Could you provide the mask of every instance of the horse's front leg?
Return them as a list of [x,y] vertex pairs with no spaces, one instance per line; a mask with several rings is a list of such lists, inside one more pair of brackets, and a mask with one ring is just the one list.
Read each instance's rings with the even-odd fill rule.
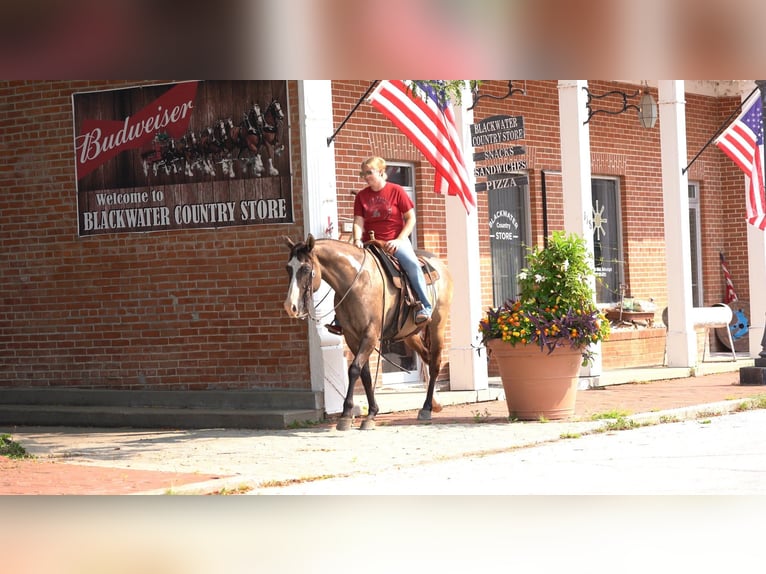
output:
[[360,375],[365,391],[368,403],[368,413],[361,425],[361,430],[371,430],[375,428],[375,416],[379,413],[379,408],[376,402],[373,382],[368,361],[362,368]]
[[[348,378],[349,384],[344,402],[344,405],[341,417],[336,426],[337,430],[348,430],[352,427],[354,403],[354,390],[356,382],[361,378],[366,392],[369,396],[368,386],[371,387],[371,378],[368,365],[369,357],[372,351],[372,345],[360,345],[360,349],[356,354],[349,367],[348,372]],[[374,402],[374,397],[373,401],[370,405],[370,409],[374,409],[377,414],[377,406]]]
[[344,431],[348,430],[352,427],[354,403],[354,390],[356,382],[360,375],[361,370],[356,366],[354,361],[349,368],[348,373],[348,386],[340,419],[337,421],[336,429],[340,431]]

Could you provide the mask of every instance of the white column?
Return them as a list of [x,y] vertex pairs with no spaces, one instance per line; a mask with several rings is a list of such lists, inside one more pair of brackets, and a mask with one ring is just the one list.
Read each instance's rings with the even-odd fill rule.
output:
[[688,178],[682,171],[687,163],[685,116],[685,97],[683,80],[659,80],[658,85],[664,214],[665,230],[666,271],[668,294],[667,367],[694,367],[697,361],[697,344],[692,317],[691,259],[688,193]]
[[[750,325],[748,335],[750,357],[758,359],[762,349],[761,342],[763,338],[766,319],[766,233],[747,223],[748,266],[750,310],[749,319]],[[749,82],[742,96],[742,100],[751,92],[755,85]],[[747,193],[744,186],[743,193]]]
[[766,317],[766,232],[762,231],[754,226],[747,224],[748,265],[749,279],[750,313],[749,319],[750,325],[748,334],[749,340],[749,353],[751,358],[758,359],[762,349],[761,343],[763,339]]
[[[589,124],[585,123],[587,119],[587,101],[587,80],[558,80],[562,175],[564,211],[564,227],[566,232],[582,236],[592,259],[594,254],[593,237],[593,218]],[[591,366],[581,368],[581,376],[597,377],[602,373],[601,343],[594,346],[595,357]],[[590,282],[595,293],[595,277]]]
[[[307,233],[312,233],[316,238],[337,237],[338,220],[334,145],[327,146],[327,139],[333,132],[331,80],[303,80],[298,82],[299,118],[302,154],[301,163],[303,178],[303,202],[304,224]],[[308,322],[311,381],[312,390],[324,391],[325,409],[328,413],[340,412],[348,385],[347,368],[342,338],[329,333],[323,325],[332,320],[333,295],[324,296],[330,288],[325,283],[314,298],[317,316],[322,318],[318,323]]]
[[[451,346],[449,353],[451,390],[486,390],[488,386],[488,374],[486,354],[479,356],[477,349],[480,343],[478,328],[482,316],[481,295],[481,278],[479,260],[479,243],[478,210],[474,209],[469,216],[458,196],[446,196],[445,201],[448,256],[447,263],[454,282],[454,294],[450,319]],[[471,95],[464,89],[462,107],[455,106],[456,123],[462,137],[463,151],[469,176],[469,185],[473,187],[475,182],[470,133],[470,126],[473,122],[473,113],[465,109],[470,105]]]

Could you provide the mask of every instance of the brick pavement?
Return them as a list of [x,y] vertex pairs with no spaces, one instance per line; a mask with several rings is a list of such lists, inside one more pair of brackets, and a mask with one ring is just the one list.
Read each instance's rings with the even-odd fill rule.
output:
[[34,459],[11,459],[0,456],[0,495],[120,495],[162,490],[172,493],[173,488],[188,484],[212,480],[221,477],[194,473],[184,473],[136,470],[68,464],[63,462]]
[[[202,482],[221,477],[200,474],[150,471],[69,464],[65,461],[15,460],[0,457],[0,494],[125,494],[163,490],[172,491],[174,486]],[[738,384],[739,372],[730,372],[705,376],[618,385],[578,392],[574,420],[588,420],[595,414],[614,412],[629,414],[646,413],[766,395],[766,386],[742,386]],[[431,424],[470,423],[479,419],[483,422],[508,422],[507,407],[504,400],[445,406],[442,412],[435,414]],[[415,411],[380,414],[377,418],[379,425],[409,425],[418,424]]]

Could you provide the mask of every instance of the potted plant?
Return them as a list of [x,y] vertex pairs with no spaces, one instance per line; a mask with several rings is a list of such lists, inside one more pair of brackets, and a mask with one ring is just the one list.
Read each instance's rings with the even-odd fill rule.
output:
[[497,362],[504,388],[510,415],[523,420],[567,418],[573,414],[580,366],[590,364],[593,359],[592,344],[608,338],[610,323],[596,305],[591,280],[594,272],[584,238],[559,231],[553,233],[544,248],[533,247],[528,251],[527,266],[519,273],[520,295],[517,300],[509,300],[499,307],[488,309],[479,326],[482,342]]

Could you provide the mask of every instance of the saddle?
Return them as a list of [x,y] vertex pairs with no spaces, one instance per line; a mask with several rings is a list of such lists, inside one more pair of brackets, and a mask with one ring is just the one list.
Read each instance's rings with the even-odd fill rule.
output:
[[[365,247],[373,254],[380,263],[386,274],[394,286],[400,293],[396,319],[394,323],[395,328],[386,330],[383,337],[396,340],[405,338],[420,330],[426,323],[419,325],[413,330],[406,332],[401,332],[411,315],[409,311],[420,303],[413,292],[410,279],[402,269],[397,259],[385,251],[385,242],[374,239],[365,243]],[[427,286],[435,283],[439,278],[439,272],[426,260],[418,254],[418,260],[424,275]]]

